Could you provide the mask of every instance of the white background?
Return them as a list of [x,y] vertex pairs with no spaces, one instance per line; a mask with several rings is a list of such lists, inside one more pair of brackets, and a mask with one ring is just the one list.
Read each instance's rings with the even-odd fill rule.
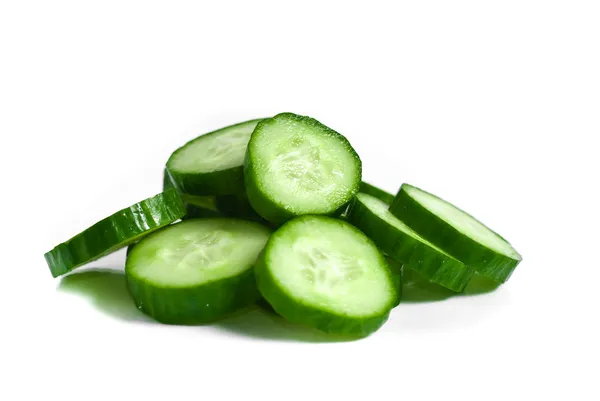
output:
[[[442,400],[551,399],[598,400],[600,288],[599,228],[600,40],[600,4],[596,1],[472,1],[352,2],[178,1],[15,1],[0,2],[0,120],[2,188],[2,222],[0,400],[49,399],[76,400],[300,399],[321,400],[377,399]],[[403,181],[415,184],[456,203],[508,238],[525,258],[508,283],[488,295],[400,305],[380,331],[358,342],[334,343],[310,331],[292,327],[257,311],[208,327],[172,327],[152,323],[133,308],[117,276],[107,282],[70,284],[51,279],[42,254],[106,215],[160,191],[163,164],[174,149],[198,134],[246,119],[273,115],[284,110],[315,117],[348,137],[364,161],[363,178],[393,192]],[[122,251],[93,265],[120,270],[124,265]]]

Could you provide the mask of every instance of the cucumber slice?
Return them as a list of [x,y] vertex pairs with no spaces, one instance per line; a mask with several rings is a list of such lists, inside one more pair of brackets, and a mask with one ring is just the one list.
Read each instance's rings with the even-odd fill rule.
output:
[[87,263],[91,262],[130,244],[135,242],[145,235],[157,229],[170,224],[182,218],[186,212],[185,206],[176,190],[170,189],[160,194],[137,203],[110,216],[98,222],[79,234],[60,244],[44,255],[53,277],[57,277]]
[[[216,200],[214,196],[205,196],[191,195],[181,192],[179,193],[186,206],[187,212],[185,218],[219,217],[223,214],[217,209]],[[167,170],[165,168],[163,175],[163,190],[165,190],[176,187]]]
[[326,332],[355,336],[365,336],[377,330],[387,319],[390,311],[397,301],[398,295],[386,261],[373,242],[353,226],[343,221],[329,217],[308,215],[291,220],[276,231],[270,238],[255,267],[258,287],[262,295],[277,312],[289,321],[311,326]]
[[127,258],[125,270],[129,289],[139,309],[160,322],[171,324],[187,324],[202,323],[214,320],[238,309],[254,303],[260,296],[257,290],[252,268],[260,252],[263,248],[270,234],[270,230],[258,223],[228,218],[212,218],[210,219],[190,219],[161,230],[143,239],[132,248]]
[[306,214],[325,214],[330,215],[342,212],[359,189],[362,168],[360,159],[346,138],[314,119],[289,113],[283,113],[271,118],[263,120],[257,125],[248,146],[244,167],[244,176],[247,195],[251,205],[264,219],[276,224],[282,223],[296,216]]
[[348,217],[349,221],[361,230],[373,240],[381,250],[404,265],[417,270],[431,281],[458,292],[463,290],[473,275],[474,270],[448,254],[423,238],[404,223],[391,214],[386,203],[368,194],[359,193],[356,197],[353,207]]
[[461,261],[477,270],[480,274],[500,283],[505,282],[510,276],[522,259],[518,252],[503,238],[470,215],[438,197],[408,184],[403,184],[390,208],[391,213],[401,219],[414,230],[429,241]]
[[223,195],[240,193],[243,189],[243,163],[247,145],[253,131],[260,119],[257,119],[226,127],[199,137],[187,143],[172,154],[167,163],[167,168],[177,188],[184,193],[194,195]]
[[388,204],[392,203],[394,199],[394,195],[391,194],[377,187],[363,181],[361,181],[359,192],[368,194],[377,198],[383,201]]

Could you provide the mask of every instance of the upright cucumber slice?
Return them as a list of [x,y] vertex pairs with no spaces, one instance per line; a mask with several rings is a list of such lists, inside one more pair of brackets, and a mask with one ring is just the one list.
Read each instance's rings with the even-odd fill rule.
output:
[[355,336],[365,336],[377,330],[387,319],[389,312],[396,303],[398,295],[386,261],[373,242],[353,226],[341,220],[323,216],[302,216],[287,222],[272,235],[258,261],[255,270],[259,290],[275,311],[290,321],[311,326],[326,332]]
[[187,143],[172,154],[167,163],[167,168],[175,184],[179,190],[187,194],[196,195],[219,195],[240,193],[243,189],[243,163],[247,145],[253,131],[260,119],[257,119],[226,127],[199,137]]
[[522,259],[518,252],[504,239],[486,226],[468,214],[436,196],[408,184],[403,184],[390,208],[391,212],[426,239],[476,270],[482,275],[501,283],[506,281]]
[[188,324],[208,322],[253,303],[260,298],[252,270],[258,255],[263,248],[270,234],[270,230],[258,223],[228,218],[214,218],[210,219],[190,219],[159,231],[145,238],[133,247],[128,255],[125,270],[129,289],[139,309],[160,322],[172,324]]
[[44,255],[53,277],[58,277],[84,264],[88,263],[128,245],[138,240],[143,236],[157,229],[172,223],[184,216],[186,212],[185,207],[176,190],[171,189],[135,204],[112,215],[102,220],[65,242],[58,245]]
[[282,223],[298,215],[311,214],[330,214],[341,213],[359,189],[362,168],[360,159],[346,138],[314,119],[289,113],[284,113],[262,121],[257,126],[249,142],[244,167],[245,188],[251,205],[264,219],[276,224]]
[[386,203],[368,194],[359,193],[347,219],[367,235],[389,256],[407,266],[418,271],[431,281],[458,292],[463,290],[473,275],[475,271],[456,259],[423,238],[404,223],[391,214]]
[[[217,208],[215,197],[209,196],[190,195],[185,193],[180,192],[180,195],[186,206],[187,211],[186,218],[217,217],[221,216],[221,214]],[[171,178],[167,170],[165,168],[163,175],[163,190],[165,190],[176,187]]]
[[360,185],[359,192],[368,194],[377,198],[383,201],[388,204],[392,203],[394,199],[394,195],[391,194],[381,189],[366,182],[362,181]]

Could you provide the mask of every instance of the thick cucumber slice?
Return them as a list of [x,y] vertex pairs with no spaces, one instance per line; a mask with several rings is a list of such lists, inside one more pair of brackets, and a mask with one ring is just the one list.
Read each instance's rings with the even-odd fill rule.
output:
[[243,163],[247,145],[253,131],[260,119],[257,119],[226,127],[199,137],[187,143],[172,154],[167,163],[167,168],[175,184],[179,190],[187,194],[198,195],[223,195],[240,193],[243,189]]
[[389,312],[396,303],[398,295],[386,261],[373,242],[353,226],[341,220],[323,216],[302,216],[288,222],[272,235],[258,261],[255,270],[259,290],[276,312],[292,322],[309,325],[326,332],[355,336],[365,336],[375,331],[387,320]]
[[139,309],[160,322],[172,324],[188,324],[208,322],[253,303],[260,298],[252,270],[258,255],[263,248],[270,234],[270,230],[258,223],[228,218],[214,218],[210,219],[190,219],[159,231],[145,238],[134,246],[128,255],[125,269],[129,289]]
[[359,192],[368,194],[377,198],[383,201],[388,204],[392,203],[394,199],[394,195],[391,194],[377,187],[363,181],[361,181]]
[[[179,193],[186,206],[187,212],[185,218],[219,217],[223,214],[217,209],[215,196],[205,196],[191,195],[181,192]],[[163,175],[163,190],[165,190],[176,187],[167,170],[165,168]]]
[[431,281],[458,292],[463,290],[473,275],[475,271],[426,240],[401,221],[391,214],[386,203],[368,194],[359,193],[357,196],[349,215],[348,220],[367,235],[389,256],[405,265],[418,271]]
[[359,189],[362,168],[360,159],[346,138],[314,119],[289,113],[283,113],[262,121],[257,126],[248,145],[244,168],[244,176],[247,195],[252,207],[265,219],[276,224],[282,223],[296,216],[306,214],[340,214]]
[[482,275],[501,283],[507,280],[522,259],[518,252],[503,238],[468,214],[436,196],[408,184],[403,184],[390,208],[391,213],[401,219],[414,230],[429,241],[478,271]]
[[184,216],[186,212],[185,206],[176,190],[171,189],[135,204],[112,215],[102,220],[65,242],[60,244],[44,255],[53,277],[57,277],[87,263],[91,262],[130,244],[138,240],[145,235],[157,229],[172,223]]

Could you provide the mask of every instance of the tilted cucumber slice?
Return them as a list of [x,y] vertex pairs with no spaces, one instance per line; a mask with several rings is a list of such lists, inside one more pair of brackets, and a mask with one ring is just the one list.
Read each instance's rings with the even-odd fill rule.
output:
[[366,182],[362,181],[360,185],[359,192],[368,194],[377,198],[383,201],[388,204],[392,203],[394,199],[394,195],[391,194],[381,189]]
[[53,277],[57,277],[87,263],[91,262],[130,244],[138,240],[145,235],[157,229],[177,221],[185,215],[186,211],[184,204],[176,190],[171,189],[135,204],[112,215],[102,220],[65,242],[60,244],[44,255]]
[[296,218],[286,223],[271,236],[255,267],[255,273],[259,290],[276,312],[292,322],[309,325],[326,332],[354,336],[365,336],[375,331],[387,320],[389,312],[396,303],[398,295],[385,258],[370,239],[350,224],[331,217],[309,215]]
[[429,241],[478,271],[482,275],[501,283],[507,280],[522,259],[518,252],[503,238],[470,215],[438,197],[408,184],[403,184],[390,208],[391,213],[401,219],[414,230]]
[[463,290],[473,275],[475,271],[426,240],[414,231],[403,222],[391,214],[386,203],[368,194],[359,193],[357,196],[349,215],[348,220],[372,239],[382,251],[403,264],[418,271],[431,281],[458,292]]
[[282,223],[298,215],[311,214],[340,214],[359,189],[362,168],[360,159],[346,138],[314,119],[289,113],[283,113],[262,121],[257,126],[249,142],[244,167],[244,176],[246,192],[251,205],[264,219],[276,224]]
[[189,324],[206,322],[216,319],[245,306],[252,304],[260,298],[252,270],[258,255],[263,248],[270,234],[270,230],[258,223],[228,218],[212,218],[208,219],[190,219],[161,230],[143,239],[132,248],[127,258],[125,270],[129,289],[139,309],[160,322],[172,324]]
[[[217,208],[215,197],[211,196],[205,196],[191,195],[181,192],[180,195],[186,206],[187,212],[185,218],[217,217],[222,215]],[[163,175],[163,190],[165,190],[176,187],[171,178],[167,170],[165,168]]]
[[215,195],[235,194],[243,191],[243,163],[247,145],[253,131],[260,119],[257,119],[226,127],[199,137],[189,142],[175,151],[167,161],[167,168],[177,188],[184,193],[194,195]]

